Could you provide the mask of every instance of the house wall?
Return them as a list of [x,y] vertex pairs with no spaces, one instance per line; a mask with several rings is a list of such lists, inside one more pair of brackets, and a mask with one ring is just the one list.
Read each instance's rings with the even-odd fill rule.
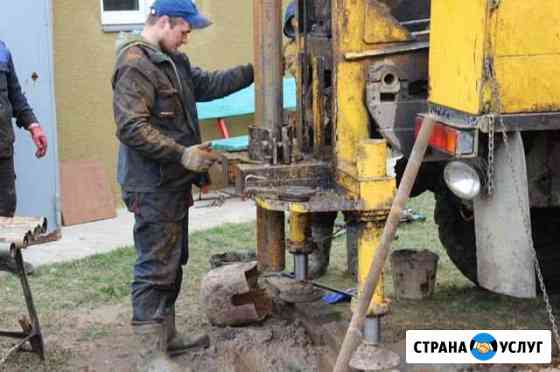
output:
[[[116,177],[116,163],[117,143],[112,113],[112,95],[110,82],[114,61],[114,46],[117,33],[103,33],[100,18],[100,0],[53,0],[54,22],[54,61],[60,160],[94,159],[101,161],[104,166],[115,195],[119,193]],[[183,49],[190,57],[193,64],[208,69],[218,69],[251,62],[253,58],[252,12],[253,4],[252,0],[240,1],[197,0],[197,5],[202,13],[210,17],[214,23],[210,28],[193,32],[190,43]],[[232,135],[246,134],[246,125],[252,121],[252,115],[231,120],[230,129]],[[202,132],[206,139],[218,137],[214,122],[202,122]]]

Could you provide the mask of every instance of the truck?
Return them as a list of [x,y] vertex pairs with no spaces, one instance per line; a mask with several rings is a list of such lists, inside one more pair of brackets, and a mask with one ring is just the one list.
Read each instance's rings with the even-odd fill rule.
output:
[[[533,3],[508,0],[301,0],[297,2],[298,31],[297,114],[285,115],[282,110],[281,0],[260,0],[254,2],[256,109],[255,126],[250,128],[248,162],[237,166],[238,189],[257,201],[257,256],[260,270],[284,271],[286,250],[293,255],[295,285],[283,286],[293,301],[307,301],[314,296],[307,274],[308,257],[318,242],[330,238],[313,233],[313,223],[326,213],[343,212],[346,220],[348,252],[357,252],[358,289],[364,283],[399,183],[417,135],[427,116],[435,122],[428,150],[412,191],[412,197],[429,191],[435,194],[435,217],[441,241],[452,261],[465,276],[484,289],[521,298],[536,297],[537,285],[542,292],[560,289],[555,268],[560,252],[555,246],[560,200],[559,196],[560,167],[555,160],[560,149],[560,86],[558,57],[560,52],[560,2],[549,0]],[[389,311],[381,283],[376,289],[367,315],[366,334],[379,334],[379,318]],[[397,158],[394,177],[386,166],[391,156]],[[289,233],[284,228],[285,213],[289,213]]]
[[[489,290],[518,297],[534,297],[538,284],[540,291],[559,289],[555,268],[559,255],[555,230],[559,213],[558,184],[560,172],[555,160],[559,145],[558,138],[560,82],[556,78],[559,47],[558,20],[560,9],[558,2],[521,3],[509,0],[492,0],[460,1],[435,0],[423,4],[421,15],[429,15],[424,30],[416,31],[409,26],[423,24],[409,18],[410,2],[402,1],[390,9],[396,20],[413,34],[429,33],[429,49],[422,64],[403,68],[386,60],[369,77],[366,89],[367,105],[377,131],[396,149],[404,154],[398,172],[399,176],[409,152],[422,115],[430,114],[436,121],[428,155],[417,179],[414,196],[430,189],[436,196],[435,220],[439,228],[439,237],[450,258],[464,275],[475,283]],[[417,110],[425,97],[427,105],[423,110]],[[425,76],[414,76],[420,69]]]

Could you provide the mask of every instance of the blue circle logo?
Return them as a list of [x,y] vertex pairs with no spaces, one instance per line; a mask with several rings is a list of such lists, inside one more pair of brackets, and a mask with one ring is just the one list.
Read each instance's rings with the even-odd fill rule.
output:
[[487,333],[479,333],[471,340],[470,345],[470,350],[472,355],[479,360],[484,361],[489,360],[495,356],[497,349],[497,342],[495,338],[491,335]]

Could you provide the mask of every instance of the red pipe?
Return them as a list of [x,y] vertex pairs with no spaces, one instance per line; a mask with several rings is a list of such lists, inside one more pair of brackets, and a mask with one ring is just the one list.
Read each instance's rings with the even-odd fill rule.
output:
[[229,132],[227,126],[225,119],[221,118],[218,118],[217,122],[217,126],[218,130],[221,134],[223,138],[230,138]]

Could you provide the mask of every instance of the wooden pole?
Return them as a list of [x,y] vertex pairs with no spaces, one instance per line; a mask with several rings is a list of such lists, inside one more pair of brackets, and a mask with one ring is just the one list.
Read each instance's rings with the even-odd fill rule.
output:
[[349,362],[354,352],[362,339],[362,330],[366,318],[369,305],[375,289],[376,288],[400,220],[400,214],[409,198],[410,193],[423,160],[431,135],[434,123],[430,116],[426,116],[423,121],[419,134],[415,142],[402,179],[392,206],[380,240],[380,245],[376,252],[359,298],[358,303],[345,337],[335,364],[334,372],[344,372],[349,371]]

